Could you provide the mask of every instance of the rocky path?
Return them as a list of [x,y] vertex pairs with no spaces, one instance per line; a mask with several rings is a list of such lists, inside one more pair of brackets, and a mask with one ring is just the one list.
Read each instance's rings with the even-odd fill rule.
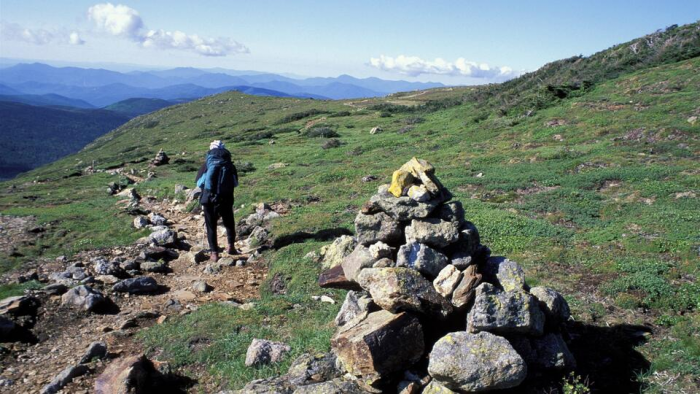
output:
[[[186,314],[207,303],[225,302],[235,306],[243,305],[258,296],[260,286],[267,273],[266,264],[246,240],[237,242],[237,247],[247,253],[234,256],[224,254],[218,263],[209,263],[203,250],[205,242],[203,220],[200,216],[184,212],[184,206],[175,202],[161,202],[145,198],[134,205],[143,212],[150,212],[155,222],[165,221],[164,225],[153,226],[154,233],[171,231],[177,234],[174,242],[165,242],[161,247],[153,235],[130,246],[82,252],[70,259],[63,258],[35,262],[29,272],[16,273],[3,278],[5,282],[15,282],[34,278],[51,285],[48,290],[30,291],[23,300],[38,301],[38,308],[29,307],[6,315],[17,324],[10,341],[0,346],[0,393],[37,393],[48,392],[93,393],[95,380],[109,364],[133,355],[138,355],[142,350],[133,335],[139,331],[178,315]],[[47,390],[47,384],[68,367],[77,366],[92,342],[103,342],[109,351],[106,358],[86,363],[87,369],[58,391]],[[86,304],[72,305],[66,302],[66,289],[83,284],[110,299],[92,311],[86,311]],[[128,278],[154,278],[158,289],[136,294],[115,291],[113,284]],[[2,223],[12,223],[13,229],[20,224],[5,217]],[[220,245],[225,245],[224,232],[220,231]]]

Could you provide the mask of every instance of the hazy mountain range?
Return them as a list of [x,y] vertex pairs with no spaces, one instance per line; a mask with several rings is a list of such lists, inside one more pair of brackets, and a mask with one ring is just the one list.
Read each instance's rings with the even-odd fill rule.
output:
[[318,78],[296,79],[274,74],[253,72],[247,75],[237,75],[242,72],[222,70],[204,70],[193,68],[178,68],[160,71],[136,71],[124,73],[102,69],[90,69],[74,67],[54,67],[40,63],[21,63],[0,70],[0,94],[8,95],[7,91],[12,91],[16,95],[39,95],[56,94],[71,99],[81,100],[95,107],[103,107],[130,98],[155,98],[167,100],[193,99],[232,90],[237,90],[248,94],[270,96],[324,99],[342,99],[384,96],[391,93],[441,87],[441,83],[430,83],[382,80],[377,78],[360,79],[345,75],[334,78]]

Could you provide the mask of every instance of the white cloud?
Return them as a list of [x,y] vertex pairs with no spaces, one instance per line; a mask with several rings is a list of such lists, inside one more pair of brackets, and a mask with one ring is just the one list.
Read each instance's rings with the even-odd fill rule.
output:
[[16,23],[2,21],[0,24],[0,38],[4,40],[8,40],[24,42],[36,45],[59,44],[81,45],[86,42],[80,38],[78,32],[69,32],[61,30],[38,28],[30,28],[24,27]]
[[382,55],[378,58],[371,58],[369,64],[371,66],[381,70],[391,72],[412,76],[418,76],[422,74],[427,74],[453,76],[459,76],[484,79],[499,80],[505,80],[516,77],[521,74],[508,67],[499,67],[491,66],[485,63],[480,63],[469,61],[463,58],[459,58],[453,62],[446,61],[440,57],[432,61],[422,59],[418,57],[400,55],[396,58]]
[[96,4],[88,9],[88,18],[101,30],[115,36],[128,39],[137,42],[145,48],[169,49],[191,51],[206,56],[223,56],[240,53],[248,53],[249,49],[244,45],[230,38],[224,37],[213,38],[200,36],[196,34],[189,34],[179,31],[152,30],[146,29],[144,22],[136,10],[124,5],[114,5],[110,3]]

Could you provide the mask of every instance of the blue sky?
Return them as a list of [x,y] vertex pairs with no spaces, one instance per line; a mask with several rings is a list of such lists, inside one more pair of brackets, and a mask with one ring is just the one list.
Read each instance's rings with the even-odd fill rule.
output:
[[426,80],[465,84],[500,81],[523,71],[531,71],[550,61],[579,54],[586,55],[670,25],[691,23],[700,19],[700,1],[508,1],[290,1],[276,0],[240,1],[210,0],[197,2],[180,0],[122,1],[107,3],[96,1],[78,1],[0,0],[2,31],[0,38],[0,57],[65,62],[96,63],[124,63],[163,68],[184,66],[255,70],[315,76],[334,76],[348,74],[360,77],[375,76],[387,79]]

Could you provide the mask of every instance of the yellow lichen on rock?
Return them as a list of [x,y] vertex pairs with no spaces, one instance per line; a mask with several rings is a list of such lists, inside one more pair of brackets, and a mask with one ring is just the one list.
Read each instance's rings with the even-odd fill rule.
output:
[[424,160],[414,157],[399,169],[408,172],[416,178],[420,179],[430,193],[435,194],[439,193],[441,188],[439,181],[434,177],[435,169],[430,163]]
[[413,184],[415,180],[414,176],[410,172],[400,169],[393,173],[391,186],[389,187],[388,191],[396,197],[400,197],[403,193],[403,190]]

